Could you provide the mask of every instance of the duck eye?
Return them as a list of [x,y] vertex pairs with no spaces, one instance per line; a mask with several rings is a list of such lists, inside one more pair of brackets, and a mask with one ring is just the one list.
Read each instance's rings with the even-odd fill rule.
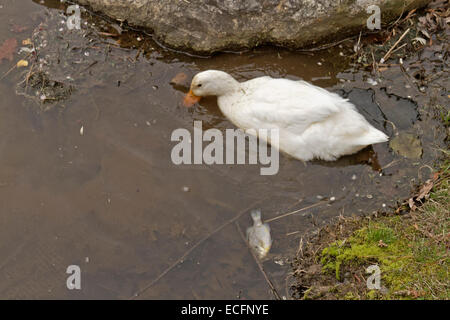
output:
[[197,87],[201,87],[202,85],[203,84],[198,84]]

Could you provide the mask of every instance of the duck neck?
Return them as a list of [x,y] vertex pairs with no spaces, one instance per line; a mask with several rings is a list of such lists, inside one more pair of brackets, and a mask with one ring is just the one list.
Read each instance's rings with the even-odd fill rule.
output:
[[221,83],[220,84],[220,89],[217,95],[219,97],[231,94],[239,90],[240,84],[237,80],[234,79],[231,75],[227,75],[227,77],[223,79]]

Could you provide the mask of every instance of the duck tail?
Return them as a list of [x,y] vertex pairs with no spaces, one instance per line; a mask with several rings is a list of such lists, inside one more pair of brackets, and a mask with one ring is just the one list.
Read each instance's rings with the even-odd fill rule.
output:
[[386,134],[379,130],[373,127],[371,127],[371,129],[364,137],[367,141],[366,140],[367,145],[368,145],[385,142],[389,140],[389,138]]

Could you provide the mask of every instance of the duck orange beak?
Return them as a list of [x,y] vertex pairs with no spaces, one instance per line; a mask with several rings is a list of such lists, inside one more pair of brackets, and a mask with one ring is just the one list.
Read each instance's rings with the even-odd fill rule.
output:
[[184,98],[183,103],[184,106],[187,107],[192,107],[192,106],[200,101],[201,97],[195,95],[192,90],[189,90],[189,91]]

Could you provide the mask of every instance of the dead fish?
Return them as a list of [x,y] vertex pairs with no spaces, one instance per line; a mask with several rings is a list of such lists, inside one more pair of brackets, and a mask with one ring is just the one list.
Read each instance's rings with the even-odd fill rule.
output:
[[261,210],[254,210],[250,213],[254,223],[255,224],[247,229],[247,240],[251,248],[256,252],[260,259],[264,258],[270,250],[272,243],[270,232],[270,228],[268,224],[263,224],[261,218]]

